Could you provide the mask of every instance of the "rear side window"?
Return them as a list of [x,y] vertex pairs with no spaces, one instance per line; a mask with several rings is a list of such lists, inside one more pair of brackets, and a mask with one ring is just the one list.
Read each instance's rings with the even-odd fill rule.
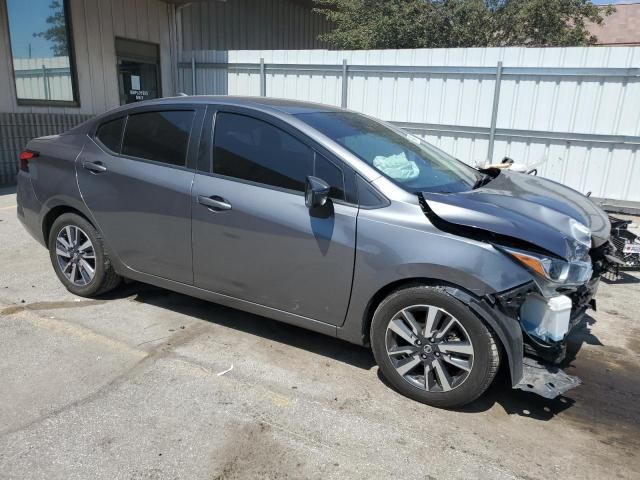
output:
[[242,115],[227,113],[217,113],[215,124],[213,171],[218,174],[291,190],[303,191],[306,178],[313,170],[314,154],[313,150],[289,134],[263,121]]
[[179,166],[185,166],[189,137],[195,113],[194,111],[185,111],[171,110],[169,111],[147,112],[130,115],[127,120],[122,148],[122,154]]
[[124,122],[124,118],[123,117],[104,123],[100,125],[95,136],[104,146],[113,151],[119,153],[120,149],[120,144]]

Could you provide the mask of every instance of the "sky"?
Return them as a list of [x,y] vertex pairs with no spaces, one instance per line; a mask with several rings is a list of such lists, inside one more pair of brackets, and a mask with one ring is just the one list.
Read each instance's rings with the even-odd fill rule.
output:
[[51,57],[50,42],[40,37],[34,38],[33,33],[45,31],[48,27],[46,19],[51,13],[49,6],[51,0],[7,0],[12,49],[14,58],[28,58],[28,45],[31,44],[32,58],[36,58]]

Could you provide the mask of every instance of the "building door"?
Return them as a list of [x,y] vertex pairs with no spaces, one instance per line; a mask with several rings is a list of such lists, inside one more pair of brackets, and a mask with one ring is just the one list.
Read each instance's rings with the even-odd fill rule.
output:
[[116,48],[120,105],[161,97],[159,70],[159,48],[157,44],[120,38],[116,38]]

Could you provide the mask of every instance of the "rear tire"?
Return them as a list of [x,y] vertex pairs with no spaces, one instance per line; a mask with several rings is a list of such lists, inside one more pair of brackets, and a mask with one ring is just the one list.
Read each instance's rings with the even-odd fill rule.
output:
[[423,403],[437,407],[452,408],[463,406],[478,398],[489,386],[497,373],[500,361],[499,350],[493,334],[481,320],[467,306],[438,287],[416,286],[395,291],[382,301],[374,313],[371,330],[371,343],[374,356],[385,379],[403,395]]
[[71,293],[85,297],[93,297],[107,292],[118,286],[122,278],[116,273],[106,252],[100,234],[85,218],[73,213],[65,213],[56,219],[51,228],[48,241],[50,257],[54,270],[59,279]]

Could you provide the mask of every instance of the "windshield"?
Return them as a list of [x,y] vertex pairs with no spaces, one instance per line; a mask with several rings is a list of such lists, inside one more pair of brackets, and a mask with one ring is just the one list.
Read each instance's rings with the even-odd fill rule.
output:
[[297,114],[298,118],[329,137],[405,189],[412,192],[431,192],[450,193],[470,190],[483,178],[483,174],[415,136],[383,124],[363,115],[351,112],[322,112],[316,113]]

